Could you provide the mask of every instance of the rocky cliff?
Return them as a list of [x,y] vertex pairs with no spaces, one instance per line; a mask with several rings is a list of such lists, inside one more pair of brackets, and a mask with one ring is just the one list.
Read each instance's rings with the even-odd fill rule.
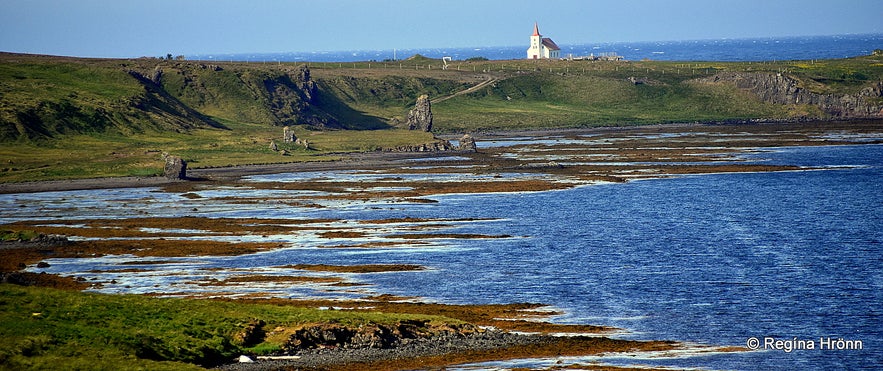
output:
[[309,67],[303,65],[294,70],[289,70],[283,75],[269,77],[263,80],[264,89],[271,113],[274,119],[274,124],[282,126],[304,124],[316,128],[337,128],[341,125],[333,116],[316,107],[316,97],[318,93],[315,82],[311,80]]
[[178,63],[163,67],[156,83],[171,95],[197,110],[214,116],[246,122],[268,123],[276,126],[307,125],[317,129],[332,128],[340,128],[340,121],[320,106],[319,102],[321,94],[306,65],[276,70],[235,70],[190,63]]
[[751,92],[763,101],[778,104],[799,104],[815,106],[819,108],[826,114],[836,118],[871,117],[879,117],[883,115],[883,81],[864,88],[858,94],[847,94],[817,93],[805,88],[801,81],[782,73],[760,72],[722,72],[712,76],[695,80],[700,83],[724,83],[733,84],[739,88]]

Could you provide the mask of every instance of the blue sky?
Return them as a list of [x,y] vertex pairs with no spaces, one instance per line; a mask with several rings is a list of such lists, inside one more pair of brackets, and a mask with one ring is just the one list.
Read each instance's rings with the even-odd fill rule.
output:
[[883,33],[883,0],[533,0],[484,1],[480,0],[309,0],[150,0],[0,0],[0,51],[95,57],[128,57],[188,54],[333,51],[348,50],[386,50],[406,48],[504,46],[526,44],[535,21],[539,23],[541,33],[552,38],[560,45],[626,41],[654,41],[873,33]]

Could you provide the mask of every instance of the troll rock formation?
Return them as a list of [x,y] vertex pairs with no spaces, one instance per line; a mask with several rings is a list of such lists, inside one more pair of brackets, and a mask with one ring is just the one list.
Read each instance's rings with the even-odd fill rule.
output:
[[410,130],[422,130],[426,132],[430,132],[432,128],[432,122],[433,118],[431,110],[431,104],[428,95],[425,94],[418,97],[414,108],[409,112],[407,120],[408,126]]

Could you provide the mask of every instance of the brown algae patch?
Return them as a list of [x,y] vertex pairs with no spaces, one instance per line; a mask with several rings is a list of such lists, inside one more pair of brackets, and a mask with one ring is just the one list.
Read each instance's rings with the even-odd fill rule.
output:
[[388,238],[392,238],[412,240],[439,239],[488,239],[511,238],[513,237],[510,235],[494,235],[476,234],[454,233],[407,233],[403,234],[397,234],[385,236]]
[[430,244],[426,242],[418,241],[412,241],[405,243],[394,241],[377,241],[373,242],[369,242],[354,244],[326,245],[319,246],[319,248],[329,248],[350,249],[348,248],[357,249],[373,249],[396,248],[412,248],[425,246]]
[[[674,350],[684,348],[681,344],[671,341],[644,341],[613,339],[605,337],[558,337],[548,336],[531,343],[488,349],[477,349],[453,352],[436,355],[417,357],[406,357],[362,363],[348,363],[328,365],[325,369],[330,370],[361,370],[365,369],[378,370],[440,369],[452,365],[493,361],[501,361],[517,359],[580,356],[615,353],[654,352]],[[620,368],[603,368],[609,370],[616,370]]]
[[39,228],[42,233],[95,238],[183,237],[204,236],[213,234],[228,235],[279,234],[307,230],[317,230],[328,229],[327,224],[337,222],[337,219],[281,219],[237,218],[188,217],[156,217],[109,219],[41,220],[21,221],[4,225],[3,228],[12,229],[28,229]]
[[327,231],[319,233],[318,236],[322,238],[334,239],[335,238],[352,239],[363,238],[368,236],[368,234],[364,232],[356,231],[347,231],[336,230],[332,231]]
[[[415,224],[430,223],[440,223],[438,222],[447,223],[467,222],[482,221],[492,221],[498,219],[490,218],[458,218],[454,219],[436,218],[423,218],[406,217],[402,218],[396,218],[372,220],[363,220],[358,222],[361,224],[397,224],[410,223]],[[447,225],[445,224],[438,224],[436,225]]]
[[[558,324],[540,321],[531,310],[545,309],[547,305],[530,303],[474,305],[431,303],[417,302],[417,298],[388,295],[380,295],[353,301],[327,300],[298,300],[274,298],[236,299],[221,299],[225,300],[245,300],[249,302],[267,303],[277,305],[288,305],[304,307],[327,308],[331,307],[342,310],[395,313],[422,315],[437,315],[455,319],[480,326],[491,326],[503,330],[547,334],[565,333],[594,335],[621,332],[621,329],[611,327],[580,324]],[[560,313],[552,311],[540,312],[550,316]],[[523,319],[526,313],[530,313],[532,320]]]
[[295,265],[288,265],[273,268],[280,268],[312,271],[342,273],[369,273],[390,272],[417,271],[426,270],[424,266],[408,264],[375,264],[353,265],[337,265],[315,264],[299,264]]
[[277,275],[246,275],[242,276],[235,276],[222,279],[211,278],[204,280],[189,282],[191,284],[196,284],[200,286],[225,286],[255,283],[271,283],[294,284],[304,284],[308,283],[325,284],[340,284],[345,282],[342,278],[334,277],[293,276]]

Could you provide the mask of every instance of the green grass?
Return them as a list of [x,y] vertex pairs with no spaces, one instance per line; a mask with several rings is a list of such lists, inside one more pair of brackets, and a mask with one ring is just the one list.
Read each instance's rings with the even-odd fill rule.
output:
[[159,299],[133,295],[107,295],[0,284],[0,369],[16,369],[53,370],[62,367],[71,370],[164,370],[199,369],[196,365],[209,366],[231,359],[247,351],[266,354],[279,349],[285,338],[269,336],[265,342],[247,349],[235,339],[247,324],[257,319],[265,321],[267,329],[286,328],[315,323],[337,323],[356,326],[363,323],[391,324],[406,319],[426,319],[442,323],[459,323],[454,320],[441,317],[380,313],[319,310],[299,307],[222,302],[205,300]]
[[787,107],[761,102],[756,98],[733,87],[695,84],[684,82],[654,80],[650,83],[636,85],[623,78],[577,75],[559,75],[541,72],[510,78],[484,90],[445,101],[433,107],[439,131],[461,131],[503,129],[531,129],[555,127],[564,127],[624,125],[675,122],[711,121],[733,119],[790,117],[793,113]]
[[[282,163],[305,161],[323,161],[337,159],[342,152],[369,151],[408,144],[432,142],[432,134],[419,131],[397,130],[363,131],[340,130],[328,131],[312,131],[302,127],[294,128],[296,135],[310,142],[310,150],[292,143],[282,143],[282,128],[256,124],[246,124],[224,121],[231,130],[197,129],[187,133],[163,132],[148,132],[129,135],[103,134],[69,136],[62,140],[46,140],[38,142],[10,143],[0,148],[0,182],[128,176],[150,176],[161,175],[164,164],[161,158],[162,151],[184,158],[191,169],[240,165]],[[275,140],[280,150],[288,150],[287,156],[269,149],[270,140]]]
[[31,230],[11,231],[9,230],[0,230],[0,241],[29,241],[41,235],[38,232]]
[[85,102],[95,102],[99,99],[120,99],[134,95],[141,91],[140,85],[121,69],[112,69],[99,66],[74,63],[0,63],[0,76],[4,77],[0,86],[5,102],[18,102],[23,103],[30,100],[78,98]]

